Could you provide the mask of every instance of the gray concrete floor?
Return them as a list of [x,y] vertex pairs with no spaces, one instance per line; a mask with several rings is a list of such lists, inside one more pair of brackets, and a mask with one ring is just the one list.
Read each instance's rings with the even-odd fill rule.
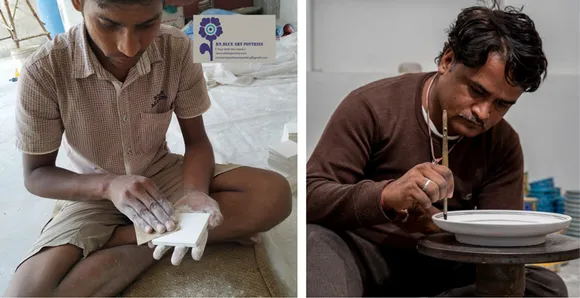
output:
[[10,60],[0,59],[0,189],[4,190],[4,195],[0,197],[0,226],[4,226],[4,232],[0,234],[0,241],[4,244],[0,252],[0,294],[3,294],[12,274],[21,259],[26,253],[39,233],[43,225],[49,217],[54,202],[47,200],[39,199],[27,192],[23,185],[22,170],[20,154],[15,150],[15,105],[17,83],[8,81],[13,75],[15,70],[11,67]]
[[561,267],[559,274],[565,282],[568,287],[569,297],[580,297],[580,280],[579,276],[580,272],[580,260],[577,259],[570,262],[564,266]]

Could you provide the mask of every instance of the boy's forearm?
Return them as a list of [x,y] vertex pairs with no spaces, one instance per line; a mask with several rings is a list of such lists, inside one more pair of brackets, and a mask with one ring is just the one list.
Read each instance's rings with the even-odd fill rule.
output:
[[59,167],[41,167],[32,171],[25,179],[25,185],[29,192],[40,197],[63,200],[80,201],[103,200],[107,199],[107,191],[109,183],[116,176],[109,174],[78,174]]
[[186,147],[186,151],[184,157],[184,188],[185,194],[192,191],[200,191],[206,194],[209,194],[210,185],[215,169],[215,161],[212,146],[208,139],[207,141],[198,142]]

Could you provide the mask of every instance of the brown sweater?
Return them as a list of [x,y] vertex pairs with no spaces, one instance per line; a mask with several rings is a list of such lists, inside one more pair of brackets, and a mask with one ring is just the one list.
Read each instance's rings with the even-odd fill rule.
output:
[[[418,222],[411,216],[406,223],[390,223],[380,204],[380,192],[389,182],[400,177],[417,164],[431,161],[431,154],[427,123],[422,113],[421,96],[424,83],[433,73],[403,75],[376,81],[351,92],[342,102],[331,117],[307,165],[307,222],[322,225],[335,230],[356,230],[366,238],[379,243],[387,241],[387,234],[395,234],[406,238],[412,235],[399,230],[393,224],[404,229]],[[486,132],[474,138],[463,138],[449,155],[449,167],[453,173],[455,182],[454,197],[448,201],[448,210],[483,209],[523,209],[523,155],[518,135],[506,121],[502,120]],[[432,133],[436,158],[441,156],[441,139]],[[437,202],[434,206],[442,210],[442,202]],[[450,141],[449,148],[455,142]]]

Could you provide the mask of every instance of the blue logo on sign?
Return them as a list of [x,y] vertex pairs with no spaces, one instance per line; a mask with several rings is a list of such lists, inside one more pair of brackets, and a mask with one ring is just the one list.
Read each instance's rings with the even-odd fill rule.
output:
[[201,44],[199,49],[201,54],[206,54],[204,53],[209,52],[210,57],[210,61],[213,61],[213,43],[223,32],[219,19],[215,17],[209,17],[207,18],[203,18],[200,24],[199,34],[203,38],[210,42],[208,43],[210,44],[204,43]]

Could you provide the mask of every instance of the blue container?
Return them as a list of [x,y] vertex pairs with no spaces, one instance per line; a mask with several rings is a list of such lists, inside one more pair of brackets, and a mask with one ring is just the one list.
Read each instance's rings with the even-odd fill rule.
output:
[[536,192],[547,193],[551,193],[556,191],[555,188],[551,187],[550,188],[546,187],[531,187],[530,190],[530,192]]
[[53,40],[56,35],[65,32],[64,27],[58,6],[57,0],[38,0],[37,4],[39,17],[45,24],[46,30],[50,33]]
[[537,207],[537,211],[546,212],[554,212],[554,208],[553,204],[538,204]]
[[561,196],[561,190],[559,187],[555,187],[554,180],[553,178],[544,179],[530,183],[530,188],[528,196],[537,198],[537,211],[564,213],[563,202]]
[[550,192],[542,192],[533,190],[528,193],[528,196],[535,197],[554,197],[555,195],[554,193]]
[[533,188],[553,188],[554,186],[554,180],[551,176],[551,178],[544,179],[536,181],[530,183],[530,187]]

